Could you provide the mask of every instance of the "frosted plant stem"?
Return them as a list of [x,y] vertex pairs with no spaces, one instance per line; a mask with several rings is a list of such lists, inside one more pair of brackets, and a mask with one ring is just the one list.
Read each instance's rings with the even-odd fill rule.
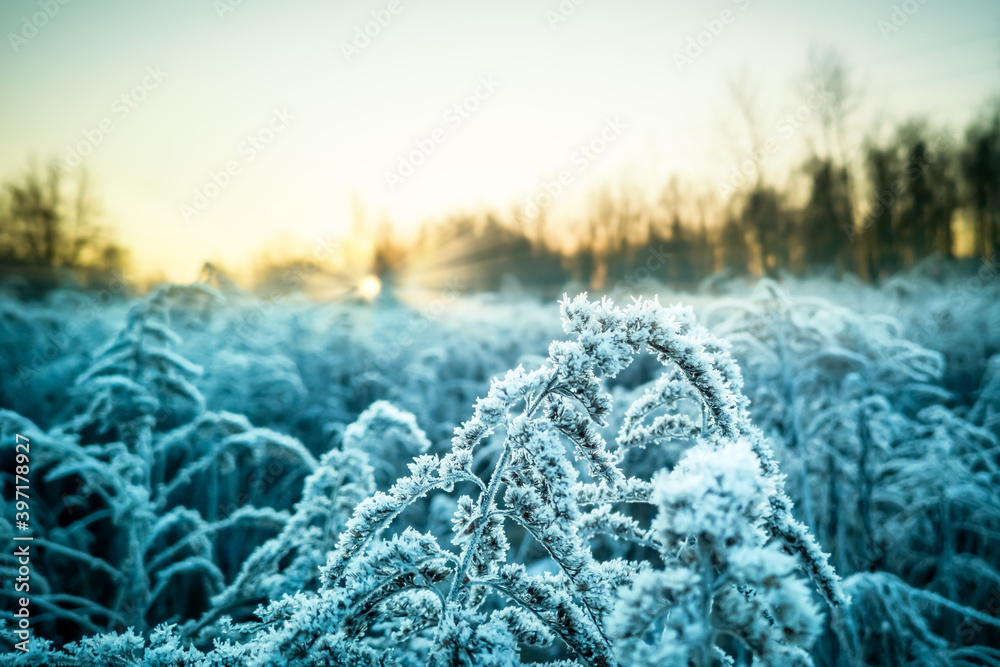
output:
[[815,530],[816,525],[811,492],[811,482],[807,456],[804,450],[805,445],[801,433],[801,416],[798,406],[797,397],[799,393],[795,380],[791,374],[784,331],[783,327],[776,327],[774,331],[777,339],[779,355],[782,371],[782,379],[785,395],[785,400],[791,414],[790,435],[790,448],[799,456],[802,461],[801,493],[803,518],[808,529]]
[[[873,485],[869,459],[871,451],[872,436],[868,421],[868,408],[861,407],[858,411],[859,435],[861,446],[859,461],[859,473],[861,489],[859,506],[865,538],[865,547],[874,554],[874,533],[871,509],[872,487]],[[874,562],[868,568],[873,569]]]
[[[467,544],[463,552],[461,564],[456,572],[448,598],[449,604],[455,601],[461,588],[472,557],[486,527],[488,523],[486,517],[493,510],[495,496],[498,489],[511,452],[511,437],[506,437],[500,458],[495,467],[488,487],[485,493],[480,495],[478,526],[473,537]],[[552,389],[556,378],[552,378],[533,403],[529,404],[525,412],[525,418],[530,421],[531,416]]]
[[[704,554],[700,559],[701,592],[702,596],[702,619],[711,619],[713,600],[712,590],[714,584],[713,569],[709,557]],[[706,635],[704,645],[706,652],[712,652],[709,647],[716,647],[716,630],[711,624],[707,624]],[[710,657],[702,654],[703,665],[710,665],[712,661]]]
[[970,617],[987,624],[1000,628],[1000,620],[996,617],[957,603],[943,596],[928,590],[909,588],[906,594],[912,597],[921,598],[953,611],[965,617]]
[[453,580],[447,601],[451,603],[455,601],[461,588],[473,555],[487,523],[484,508],[492,508],[494,498],[500,483],[500,479],[509,459],[511,448],[507,437],[500,458],[495,467],[488,487],[485,493],[480,496],[478,525],[475,533],[464,549],[461,562]]

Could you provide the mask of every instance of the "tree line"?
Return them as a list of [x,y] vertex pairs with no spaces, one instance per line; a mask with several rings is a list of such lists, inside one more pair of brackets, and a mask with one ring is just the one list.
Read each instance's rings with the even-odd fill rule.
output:
[[509,275],[526,285],[558,287],[570,279],[600,289],[652,280],[690,288],[715,273],[779,276],[851,273],[875,283],[932,255],[948,258],[970,255],[990,259],[1000,246],[1000,108],[998,104],[958,135],[915,121],[905,122],[884,139],[866,139],[853,159],[838,150],[812,152],[782,188],[758,176],[724,202],[670,180],[653,199],[628,186],[595,192],[585,214],[557,226],[542,214],[528,221],[520,212],[459,215],[423,225],[414,243],[405,247],[383,231],[376,246],[376,270],[386,275],[415,271],[432,284],[441,273],[462,272],[473,288],[497,289]]
[[100,223],[100,209],[92,194],[85,171],[72,181],[64,177],[55,161],[43,168],[34,165],[18,178],[10,180],[0,188],[0,281],[16,276],[29,281],[27,293],[42,293],[48,289],[70,282],[87,285],[123,267],[126,259],[125,250],[116,242],[112,229]]
[[[386,221],[374,226],[355,221],[355,227],[372,240],[374,249],[359,272],[379,274],[384,285],[403,280],[433,286],[458,277],[469,289],[494,290],[515,282],[534,288],[558,290],[569,281],[599,289],[623,286],[633,289],[651,280],[690,289],[711,275],[854,274],[871,283],[910,268],[929,256],[992,258],[1000,243],[1000,102],[956,135],[917,120],[904,123],[880,139],[867,138],[856,152],[847,151],[838,127],[843,121],[836,111],[825,114],[820,123],[826,144],[814,147],[784,185],[779,186],[758,167],[726,201],[671,178],[652,198],[629,185],[594,192],[584,214],[556,225],[543,210],[529,220],[522,211],[462,214],[422,224],[415,239],[403,242]],[[83,284],[124,265],[127,255],[101,220],[84,173],[70,183],[54,165],[44,169],[35,168],[0,188],[0,280],[13,275],[29,278],[37,291],[63,284],[70,277]],[[750,102],[738,90],[733,96],[756,137]],[[836,110],[838,85],[824,85],[832,93]]]

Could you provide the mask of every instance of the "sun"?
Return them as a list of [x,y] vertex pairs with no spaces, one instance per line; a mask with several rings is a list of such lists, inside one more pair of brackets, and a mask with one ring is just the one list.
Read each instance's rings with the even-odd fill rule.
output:
[[377,297],[381,290],[381,283],[378,277],[373,275],[369,275],[362,279],[358,286],[358,291],[362,298],[368,301],[372,301]]

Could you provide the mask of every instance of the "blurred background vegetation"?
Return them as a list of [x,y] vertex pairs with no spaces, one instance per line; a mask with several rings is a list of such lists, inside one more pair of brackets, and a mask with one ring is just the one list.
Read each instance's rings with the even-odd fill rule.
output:
[[37,295],[59,286],[76,285],[85,287],[106,283],[114,270],[122,271],[126,260],[126,251],[115,242],[112,230],[100,223],[100,210],[90,191],[85,173],[72,180],[63,177],[55,163],[44,168],[32,167],[19,179],[6,183],[0,191],[0,281],[17,286],[23,296]]

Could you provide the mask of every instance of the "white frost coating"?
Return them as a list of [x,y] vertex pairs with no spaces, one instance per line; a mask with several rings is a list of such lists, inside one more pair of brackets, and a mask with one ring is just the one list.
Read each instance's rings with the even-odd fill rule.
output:
[[[286,524],[246,560],[240,574],[215,597],[216,609],[201,625],[229,637],[204,654],[185,648],[171,628],[159,629],[146,654],[198,665],[450,665],[518,667],[522,648],[529,645],[561,667],[568,657],[583,665],[729,663],[716,640],[731,635],[764,664],[794,664],[808,659],[804,649],[816,638],[820,617],[797,573],[805,569],[832,604],[844,601],[837,578],[807,531],[792,519],[778,468],[760,432],[750,422],[740,374],[724,345],[696,323],[691,311],[641,300],[620,309],[607,299],[592,303],[583,295],[560,303],[568,340],[552,343],[546,360],[534,371],[519,367],[492,381],[488,394],[476,401],[472,417],[455,430],[450,452],[429,455],[430,442],[411,415],[378,401],[342,432],[344,449],[327,453],[317,464],[298,441],[222,416],[203,420],[202,429],[225,434],[204,447],[164,489],[175,490],[215,464],[217,453],[272,448],[306,462],[310,470],[303,497],[290,516],[244,511],[240,520]],[[620,373],[644,350],[664,364],[666,374],[626,411],[616,451],[611,451],[600,429],[611,426],[614,406],[603,381]],[[700,441],[674,470],[657,474],[653,481],[626,476],[621,467],[625,449],[651,447],[672,436]],[[457,488],[449,538],[394,523],[431,492],[452,493]],[[384,491],[372,492],[367,458],[383,457],[391,444],[415,456],[406,474]],[[199,555],[179,556],[164,568],[157,595],[174,579],[194,573],[219,589],[224,583]],[[660,554],[661,569],[639,558],[597,558],[591,541],[605,536]],[[195,512],[178,512],[153,530],[164,535],[185,521],[192,524],[200,547],[211,547],[211,527]],[[231,624],[221,611],[262,592],[273,600],[258,610],[259,622]],[[658,516],[648,528],[624,506],[635,503],[656,505]],[[308,572],[329,551],[315,591]],[[544,555],[529,568],[519,560],[529,547]],[[697,420],[678,410],[680,400],[702,408]],[[337,521],[346,505],[366,494],[345,523]],[[173,452],[181,434],[175,434],[156,449]],[[276,600],[278,590],[299,584],[306,588]],[[341,532],[332,548],[327,517]],[[171,363],[171,356],[155,353],[154,363]],[[147,502],[136,492],[133,507]]]

